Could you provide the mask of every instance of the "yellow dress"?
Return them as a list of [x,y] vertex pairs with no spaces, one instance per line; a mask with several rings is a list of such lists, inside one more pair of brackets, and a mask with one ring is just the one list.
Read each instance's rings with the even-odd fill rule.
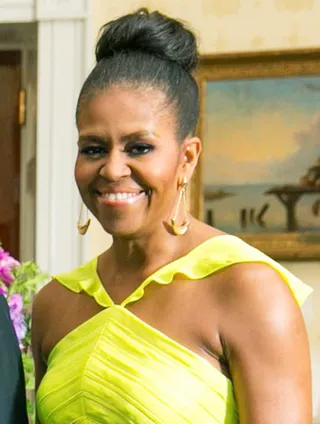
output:
[[178,273],[186,275],[186,279],[199,280],[235,263],[256,262],[268,264],[280,273],[300,305],[312,290],[276,262],[234,236],[223,235],[205,241],[185,256],[161,268],[148,278],[120,305],[115,305],[101,284],[96,271],[97,259],[91,261],[72,272],[56,277],[59,282],[74,292],[84,291],[95,299],[97,303],[106,308],[65,336],[53,349],[48,359],[48,369],[37,392],[37,411],[41,424],[101,423],[116,424],[234,424],[239,423],[232,382],[207,361],[141,320],[125,308],[129,303],[137,301],[143,297],[145,287],[151,282],[162,284],[174,283],[174,275]]

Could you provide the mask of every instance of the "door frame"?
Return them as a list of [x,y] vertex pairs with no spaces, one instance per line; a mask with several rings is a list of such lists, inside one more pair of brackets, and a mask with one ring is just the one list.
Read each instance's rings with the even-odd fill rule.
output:
[[[21,259],[32,259],[32,252],[36,261],[41,268],[50,274],[64,272],[80,265],[87,257],[87,240],[78,235],[76,225],[80,204],[80,200],[73,176],[73,168],[76,152],[76,132],[74,115],[77,98],[81,85],[93,64],[91,0],[12,0],[0,5],[0,27],[12,22],[21,29],[22,38],[19,39],[19,31],[14,32],[10,46],[5,39],[8,48],[19,47],[23,48],[23,73],[26,72],[30,41],[37,57],[36,70],[35,98],[28,96],[27,114],[34,109],[35,114],[21,131],[22,168],[27,158],[32,156],[32,147],[36,157],[35,176],[35,201],[33,212],[30,198],[21,198],[21,208],[23,212],[21,218]],[[27,24],[33,23],[36,29],[34,38],[27,42],[28,48],[23,45],[26,28],[31,28]],[[32,176],[27,179],[27,170],[24,168],[21,187],[25,187]],[[27,83],[29,77],[25,74],[23,82]]]
[[4,24],[0,26],[0,51],[21,51],[21,89],[26,91],[26,108],[28,115],[25,124],[20,126],[20,217],[19,215],[20,228],[19,232],[20,260],[24,261],[34,259],[35,249],[35,170],[36,148],[36,133],[35,129],[36,115],[36,109],[34,105],[36,104],[36,73],[37,69],[36,58],[36,24],[30,24],[26,25],[20,24]]

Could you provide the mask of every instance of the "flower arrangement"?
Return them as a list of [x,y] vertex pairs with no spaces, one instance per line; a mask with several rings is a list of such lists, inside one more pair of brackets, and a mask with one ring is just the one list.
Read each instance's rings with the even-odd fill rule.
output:
[[[9,307],[10,315],[15,330],[22,356],[25,375],[27,393],[33,393],[35,385],[34,374],[34,366],[31,351],[31,311],[33,298],[39,289],[47,283],[48,279],[48,275],[44,274],[35,263],[30,261],[21,263],[15,259],[6,251],[2,248],[0,242],[0,294],[6,298]],[[28,399],[28,410],[29,416],[34,416],[34,406],[32,400]]]

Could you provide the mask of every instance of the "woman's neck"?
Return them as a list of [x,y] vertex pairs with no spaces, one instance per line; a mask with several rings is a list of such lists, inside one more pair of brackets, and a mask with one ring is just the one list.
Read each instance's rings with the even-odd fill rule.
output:
[[164,228],[157,231],[154,230],[148,234],[147,233],[136,235],[132,237],[114,237],[112,246],[109,251],[109,258],[112,262],[114,267],[121,269],[125,267],[127,271],[137,271],[142,269],[157,268],[169,262],[186,253],[190,243],[190,238],[187,234],[183,236],[175,236],[171,234]]

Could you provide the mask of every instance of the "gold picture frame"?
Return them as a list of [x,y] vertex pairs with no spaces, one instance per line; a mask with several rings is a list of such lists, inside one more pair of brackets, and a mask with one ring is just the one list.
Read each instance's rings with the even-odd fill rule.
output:
[[[201,57],[199,66],[196,76],[200,91],[200,117],[198,127],[198,134],[205,146],[197,168],[191,182],[190,193],[190,208],[193,215],[201,220],[205,220],[204,185],[204,173],[206,149],[205,129],[208,125],[206,121],[207,105],[206,96],[209,86],[214,89],[214,84],[221,83],[227,84],[231,82],[258,81],[261,86],[266,81],[281,81],[285,80],[297,84],[306,78],[311,78],[310,83],[314,84],[315,79],[319,78],[319,83],[314,88],[317,92],[319,88],[319,117],[320,115],[320,49],[267,52],[235,54],[212,55]],[[303,194],[307,194],[307,188],[299,195],[294,196],[290,191],[297,190],[300,183],[293,183],[291,188],[287,185],[283,186],[284,193],[279,185],[270,188],[268,199],[273,198],[273,202],[284,203],[283,213],[287,214],[288,227],[275,231],[271,229],[267,231],[258,230],[253,232],[242,230],[232,232],[277,260],[320,260],[320,212],[315,225],[303,231],[296,230],[289,215],[294,212],[295,203]],[[317,184],[317,190],[310,196],[303,196],[309,199],[313,196],[320,196],[320,188]],[[314,159],[319,161],[320,155],[320,137],[319,139],[319,155]],[[290,205],[293,201],[293,212]],[[225,123],[230,126],[230,121]],[[219,225],[213,224],[220,229]],[[217,142],[217,152],[219,147]]]

